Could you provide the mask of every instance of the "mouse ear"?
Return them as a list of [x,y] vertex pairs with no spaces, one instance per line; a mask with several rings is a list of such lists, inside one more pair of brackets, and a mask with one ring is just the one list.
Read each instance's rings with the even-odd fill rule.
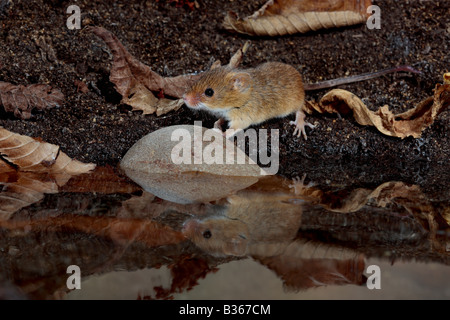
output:
[[240,72],[233,75],[232,79],[233,83],[233,87],[235,90],[244,91],[250,87],[251,75],[245,72]]
[[211,65],[210,70],[211,70],[221,67],[221,63],[220,60],[217,60]]

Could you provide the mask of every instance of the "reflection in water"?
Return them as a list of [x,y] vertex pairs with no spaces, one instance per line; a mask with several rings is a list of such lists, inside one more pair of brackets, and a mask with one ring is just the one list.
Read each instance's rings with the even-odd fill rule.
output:
[[[62,183],[49,176],[41,177],[14,173],[1,175],[3,188],[0,198],[0,208],[3,213],[0,222],[0,298],[9,299],[27,298],[36,299],[49,299],[62,298],[69,290],[66,285],[68,266],[74,264],[80,267],[83,279],[93,275],[100,275],[115,271],[130,271],[165,268],[170,276],[164,286],[155,283],[151,294],[136,292],[136,298],[165,299],[199,285],[199,280],[217,271],[219,266],[231,261],[250,258],[275,273],[289,292],[322,286],[365,285],[367,258],[376,257],[394,262],[399,259],[432,262],[448,265],[450,260],[448,204],[436,204],[426,198],[418,186],[397,182],[387,182],[375,188],[319,187],[300,180],[290,181],[277,177],[265,177],[250,186],[243,184],[243,189],[230,188],[228,194],[210,193],[215,197],[207,202],[196,202],[195,190],[189,190],[189,197],[171,194],[171,199],[156,197],[116,174],[112,169],[99,168],[92,173],[77,177]],[[164,181],[160,179],[158,189],[164,189]],[[220,185],[220,177],[216,176],[216,185]],[[175,198],[185,200],[178,202],[171,202]]]
[[243,190],[227,198],[225,204],[213,206],[205,218],[190,219],[184,223],[183,233],[201,249],[211,254],[221,254],[239,256],[248,255],[252,256],[257,255],[272,256],[282,253],[285,249],[295,238],[301,224],[302,209],[301,202],[291,202],[295,199],[291,194],[281,193],[269,193],[262,191],[247,191]]

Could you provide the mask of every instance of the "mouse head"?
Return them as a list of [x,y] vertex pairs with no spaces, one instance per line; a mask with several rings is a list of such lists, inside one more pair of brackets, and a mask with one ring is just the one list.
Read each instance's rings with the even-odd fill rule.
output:
[[199,79],[191,86],[183,96],[184,101],[189,108],[201,110],[207,110],[226,111],[233,108],[237,108],[242,106],[249,100],[251,92],[251,76],[248,72],[232,69],[226,66],[212,69],[203,73]]
[[207,253],[215,255],[226,255],[241,256],[246,254],[247,250],[247,246],[249,239],[249,232],[246,224],[239,220],[235,220],[222,217],[214,217],[202,220],[192,219],[185,222],[183,226],[182,233],[196,245]]

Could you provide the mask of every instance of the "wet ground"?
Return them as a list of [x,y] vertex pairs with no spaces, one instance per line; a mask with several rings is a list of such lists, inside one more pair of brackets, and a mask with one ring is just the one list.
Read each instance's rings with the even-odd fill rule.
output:
[[[162,127],[202,120],[204,126],[211,127],[215,119],[207,114],[194,114],[185,108],[163,116],[143,115],[120,103],[120,97],[109,80],[112,53],[100,39],[84,30],[67,30],[65,9],[71,4],[78,4],[82,11],[82,26],[95,25],[104,27],[114,33],[133,55],[163,76],[172,76],[207,69],[214,58],[225,62],[249,38],[253,44],[243,63],[245,67],[269,60],[276,60],[292,64],[302,72],[307,83],[380,69],[406,63],[424,72],[420,77],[398,74],[342,87],[355,93],[373,110],[387,103],[394,112],[403,112],[433,94],[432,90],[449,68],[450,12],[449,1],[374,1],[382,10],[382,30],[367,30],[364,25],[278,38],[253,38],[227,33],[218,24],[229,9],[247,16],[264,2],[197,0],[198,7],[178,6],[176,1],[0,1],[0,80],[18,84],[47,83],[61,89],[67,99],[60,108],[34,112],[31,120],[20,120],[2,111],[0,123],[6,129],[54,143],[71,157],[99,165],[94,173],[74,177],[62,186],[50,175],[38,176],[22,172],[2,173],[2,211],[8,212],[8,219],[0,221],[0,297],[7,299],[153,298],[160,299],[246,298],[289,299],[324,298],[450,298],[449,189],[449,110],[443,111],[419,139],[386,137],[374,129],[358,125],[352,118],[313,114],[307,118],[317,127],[308,134],[308,140],[294,138],[286,119],[272,120],[256,128],[280,129],[280,169],[277,176],[256,183],[235,193],[233,203],[226,194],[208,203],[181,204],[162,196],[149,194],[115,169],[129,148],[141,137]],[[69,290],[67,282],[69,265],[80,266],[82,290]],[[381,289],[368,290],[369,269],[370,265],[380,266]],[[53,187],[54,192],[29,191],[42,183]],[[79,92],[74,80],[84,81],[90,90],[85,93]],[[319,99],[326,91],[308,94],[307,99]],[[48,46],[39,46],[36,40],[43,35]],[[303,184],[294,178],[307,176]]]

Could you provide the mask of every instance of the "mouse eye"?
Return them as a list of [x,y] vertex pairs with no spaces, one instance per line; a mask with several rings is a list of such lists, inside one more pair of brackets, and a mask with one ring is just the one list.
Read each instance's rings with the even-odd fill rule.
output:
[[202,234],[205,239],[209,239],[212,235],[210,231],[211,230],[207,230],[202,233],[204,234]]
[[208,97],[212,97],[214,94],[214,90],[210,88],[207,88],[205,91],[205,95]]

